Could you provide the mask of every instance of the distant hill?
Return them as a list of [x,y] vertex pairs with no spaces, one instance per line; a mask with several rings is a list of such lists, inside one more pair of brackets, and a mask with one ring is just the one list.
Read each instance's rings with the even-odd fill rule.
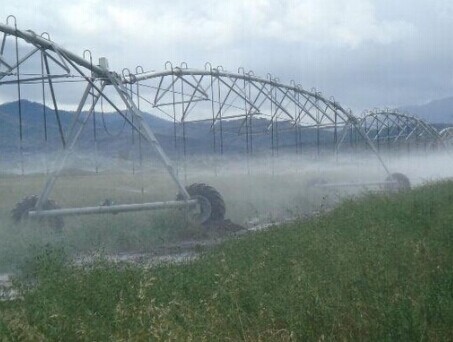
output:
[[435,100],[423,105],[410,105],[401,107],[400,109],[425,120],[428,122],[438,124],[444,123],[445,124],[449,124],[453,123],[453,97],[446,98]]
[[[54,110],[39,103],[21,100],[23,136],[22,144],[24,152],[33,153],[50,149],[61,149],[62,143]],[[79,140],[77,148],[86,151],[92,151],[94,144],[94,124],[96,128],[96,133],[98,144],[98,149],[110,155],[127,154],[134,149],[131,146],[133,140],[137,144],[137,132],[132,139],[131,129],[129,125],[124,126],[124,119],[118,114],[107,113],[103,115],[97,111],[95,123],[91,117]],[[300,144],[300,150],[307,150],[314,147],[318,138],[321,144],[325,143],[328,148],[332,148],[333,138],[333,129],[321,129],[318,137],[316,128],[301,128],[300,140],[296,140],[295,129],[289,122],[279,122],[278,136],[274,135],[274,146],[281,150],[288,149],[295,150],[296,141]],[[0,153],[17,153],[19,145],[19,110],[18,101],[0,105]],[[176,124],[176,143],[174,135],[175,127],[173,122],[145,113],[145,119],[151,127],[168,156],[182,155],[183,151],[183,128],[181,124]],[[184,128],[185,132],[186,150],[187,155],[204,154],[213,154],[214,148],[212,122],[202,122],[186,123]],[[226,154],[245,153],[247,148],[246,141],[245,127],[243,119],[222,121],[223,143],[223,152]],[[249,138],[253,140],[253,149],[255,153],[265,152],[271,150],[271,138],[270,121],[263,118],[254,118],[253,123],[253,135]],[[75,113],[68,111],[59,111],[61,125],[66,138]],[[220,127],[218,123],[215,128],[216,132],[216,154],[220,151]],[[48,143],[45,142],[44,112],[46,117],[46,124]]]
[[[34,156],[62,149],[62,143],[55,113],[50,103],[45,107],[40,103],[23,100],[21,102],[23,136],[21,153],[19,141],[19,102],[15,102],[0,104],[0,163],[17,161],[19,156]],[[213,136],[212,122],[189,122],[184,125],[160,118],[146,112],[144,118],[149,124],[167,155],[173,160],[178,159],[185,153],[189,156],[220,154],[220,123],[215,124],[215,147]],[[76,146],[78,152],[88,155],[96,151],[103,156],[135,161],[139,156],[139,141],[137,131],[133,135],[131,128],[120,115],[112,113],[103,114],[97,111],[95,117],[90,118]],[[289,122],[278,122],[278,135],[274,134],[274,148],[280,151],[297,151],[311,155],[317,151],[317,140],[320,144],[320,150],[333,151],[333,129],[326,128],[318,130],[314,127],[300,127],[298,136],[293,125]],[[429,122],[438,130],[453,125],[453,97],[433,101],[421,106],[407,106],[400,108]],[[245,128],[243,118],[222,121],[223,151],[224,155],[245,155],[247,151]],[[270,154],[272,147],[272,134],[270,121],[265,118],[253,118],[253,134],[248,138],[253,140],[253,155]],[[74,112],[61,110],[59,114],[62,128],[66,141],[74,116]],[[142,152],[151,157],[156,153],[144,142]],[[349,132],[343,141],[351,141]],[[185,152],[183,146],[184,139],[186,143]],[[45,131],[47,131],[47,143],[45,139]],[[342,134],[340,129],[338,137]]]
[[[52,137],[56,134],[58,135],[58,125],[55,111],[47,106],[45,107],[39,103],[21,100],[22,126],[24,131],[24,135],[30,135],[33,137],[44,136],[44,117],[46,117],[46,122],[48,134]],[[17,101],[0,105],[0,132],[13,134],[13,132],[19,133],[19,107]],[[112,115],[112,113],[107,113],[102,116],[100,112],[96,112],[97,119],[96,121],[100,129],[105,122],[108,130],[117,131],[123,127],[124,119],[117,115]],[[157,130],[169,130],[172,124],[168,121],[148,114],[145,119]],[[68,131],[74,117],[74,112],[71,111],[59,110],[60,121],[64,132]],[[90,127],[90,123],[86,126]]]

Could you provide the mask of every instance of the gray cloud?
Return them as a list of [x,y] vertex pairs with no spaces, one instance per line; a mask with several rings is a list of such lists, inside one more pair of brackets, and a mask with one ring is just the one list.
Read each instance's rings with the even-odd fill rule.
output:
[[328,96],[333,95],[344,105],[357,111],[378,106],[394,106],[423,103],[435,98],[450,96],[453,81],[452,54],[453,5],[449,0],[420,1],[401,0],[397,2],[388,0],[252,0],[248,1],[232,0],[225,2],[200,0],[184,1],[117,1],[85,0],[70,2],[36,0],[32,1],[10,2],[4,6],[4,13],[16,14],[20,29],[31,28],[37,32],[48,31],[56,42],[75,52],[81,53],[86,48],[92,50],[94,56],[108,56],[112,67],[120,70],[124,67],[134,68],[139,64],[148,69],[162,69],[166,60],[177,62],[185,61],[194,67],[203,67],[205,61],[211,61],[214,66],[222,65],[230,71],[242,66],[264,76],[269,72],[287,81],[294,79],[308,89],[316,87]]

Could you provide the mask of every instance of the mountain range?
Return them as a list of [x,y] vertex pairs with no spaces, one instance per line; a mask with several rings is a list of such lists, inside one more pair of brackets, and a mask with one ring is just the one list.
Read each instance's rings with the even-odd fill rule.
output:
[[[31,153],[42,151],[56,150],[62,148],[62,141],[55,111],[49,107],[39,103],[21,100],[22,125],[19,124],[19,102],[4,103],[0,105],[0,151],[3,156],[9,153],[16,153],[20,145],[20,134],[19,127],[22,126],[22,150]],[[220,153],[220,127],[216,124],[215,131],[215,146],[211,122],[200,122],[188,123],[183,126],[148,113],[143,116],[154,132],[161,145],[170,157],[184,153],[183,139],[186,143],[185,154],[205,154]],[[137,151],[138,133],[132,133],[131,127],[125,124],[125,120],[117,114],[96,112],[90,119],[80,137],[77,148],[87,151],[92,151],[96,139],[98,149],[112,155],[128,155],[133,151]],[[318,138],[321,144],[332,144],[333,131],[328,129],[320,130],[319,135],[315,128],[303,128],[302,133],[296,138],[295,129],[287,122],[281,122],[279,126],[278,137],[274,135],[274,148],[284,149],[293,148],[297,145],[301,150],[315,146]],[[432,124],[439,129],[453,124],[453,97],[433,101],[424,105],[403,106],[399,109],[419,117]],[[247,149],[245,129],[243,119],[222,121],[223,154],[245,153]],[[253,140],[253,151],[267,153],[272,147],[272,134],[270,128],[270,121],[262,118],[254,118],[252,133],[248,138]],[[75,112],[59,110],[60,127],[66,140]]]
[[420,118],[432,124],[453,124],[453,97],[446,97],[448,98],[438,99],[422,105],[410,105],[404,106],[400,108],[402,111],[407,112]]
[[[21,105],[22,125],[19,124],[19,107],[18,102],[11,102],[0,105],[0,151],[4,153],[17,151],[20,140],[20,131],[18,127],[22,126],[22,149],[30,153],[47,149],[58,149],[63,146],[56,114],[54,110],[39,103],[22,100]],[[144,118],[150,126],[167,154],[171,155],[184,153],[183,148],[183,138],[186,141],[186,154],[207,154],[220,152],[220,125],[215,126],[216,143],[214,147],[213,131],[211,122],[200,122],[186,123],[184,128],[180,125],[145,112]],[[80,137],[77,148],[84,150],[89,150],[93,148],[96,133],[96,140],[100,149],[112,154],[123,153],[129,153],[131,146],[138,143],[138,136],[136,132],[132,135],[132,129],[119,114],[96,112],[89,120]],[[222,121],[223,153],[245,153],[247,148],[245,129],[242,119]],[[270,121],[262,118],[253,118],[253,135],[248,139],[253,139],[253,147],[256,152],[271,150],[272,143],[270,126]],[[274,142],[281,148],[294,148],[296,143],[295,129],[287,122],[280,122],[279,127],[279,133]],[[63,135],[66,139],[74,116],[74,112],[59,110],[59,119]],[[300,136],[299,144],[306,147],[313,146],[317,140],[317,134],[316,129],[306,128]],[[320,130],[319,139],[320,143],[327,142],[332,139],[332,130]]]

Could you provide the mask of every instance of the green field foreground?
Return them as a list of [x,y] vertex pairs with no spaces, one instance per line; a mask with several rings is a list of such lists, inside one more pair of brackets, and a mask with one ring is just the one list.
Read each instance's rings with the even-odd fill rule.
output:
[[146,268],[132,264],[112,264],[102,260],[83,267],[66,262],[64,250],[50,249],[38,252],[23,265],[23,276],[15,282],[22,299],[0,303],[0,340],[74,340],[95,341],[190,340],[194,341],[237,340],[263,341],[308,340],[357,340],[436,341],[453,340],[453,181],[421,186],[411,192],[392,195],[370,194],[354,200],[347,200],[331,212],[305,222],[299,222],[230,240],[217,248],[204,252],[198,260],[189,263]]

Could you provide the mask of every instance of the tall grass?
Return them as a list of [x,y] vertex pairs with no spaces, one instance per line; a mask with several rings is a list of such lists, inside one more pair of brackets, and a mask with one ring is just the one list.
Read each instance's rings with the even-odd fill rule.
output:
[[411,340],[451,340],[453,333],[453,181],[423,186],[411,192],[391,196],[370,194],[364,198],[348,200],[330,213],[307,222],[296,223],[229,241],[214,250],[205,253],[195,262],[180,264],[165,264],[150,268],[129,264],[114,264],[101,260],[84,268],[65,262],[65,250],[49,249],[36,255],[24,264],[22,276],[15,284],[23,299],[1,304],[0,333],[5,339],[54,340],[198,340]]

